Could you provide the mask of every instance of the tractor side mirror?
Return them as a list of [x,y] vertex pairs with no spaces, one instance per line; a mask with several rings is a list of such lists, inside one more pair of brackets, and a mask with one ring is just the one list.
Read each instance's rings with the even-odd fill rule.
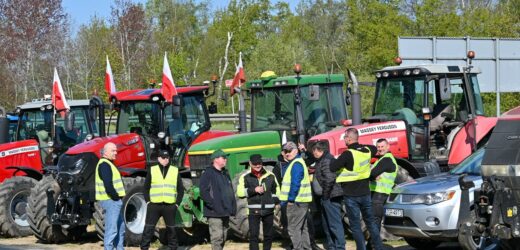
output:
[[178,95],[174,95],[172,101],[172,117],[175,119],[180,119],[181,117],[182,98],[182,97]]
[[349,87],[347,87],[345,93],[345,101],[346,105],[351,105],[351,88]]
[[68,131],[72,131],[74,128],[75,118],[75,114],[72,112],[67,112],[65,118],[65,130]]
[[448,78],[441,78],[439,82],[440,96],[442,101],[446,100],[450,100],[451,98],[451,88],[450,83]]
[[216,106],[215,102],[211,102],[209,106],[208,107],[208,111],[210,114],[214,114],[217,113],[217,104]]
[[309,87],[309,91],[308,100],[313,101],[318,101],[319,99],[320,94],[320,90],[318,85],[310,85]]

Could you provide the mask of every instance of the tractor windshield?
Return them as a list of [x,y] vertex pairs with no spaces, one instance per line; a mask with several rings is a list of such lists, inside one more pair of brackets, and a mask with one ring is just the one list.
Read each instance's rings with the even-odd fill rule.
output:
[[200,95],[195,95],[191,96],[183,96],[182,103],[180,118],[175,120],[172,115],[173,114],[172,105],[167,106],[165,113],[166,115],[166,123],[167,127],[166,131],[168,135],[173,136],[182,134],[186,134],[188,136],[193,137],[209,128],[210,123],[205,105],[205,101],[204,96]]
[[337,84],[327,85],[313,85],[320,88],[313,88],[308,85],[300,88],[302,99],[302,108],[303,112],[304,126],[309,133],[309,137],[314,135],[326,132],[332,129],[338,124],[340,120],[347,119],[347,115],[345,103],[342,86],[342,82]]
[[122,102],[118,118],[117,127],[117,134],[128,133],[136,133],[142,135],[155,135],[159,132],[160,126],[160,108],[159,103],[153,102],[137,102],[133,101],[131,102]]
[[[23,110],[19,122],[19,127],[16,140],[34,139],[38,139],[40,143],[45,144],[51,139],[52,117],[54,113],[52,109],[46,109],[43,111],[39,109],[33,109],[29,110]],[[64,118],[60,114],[56,114],[56,125],[55,130],[57,143],[62,146],[67,147],[83,142],[89,133],[98,134],[97,127],[95,124],[91,124],[94,131],[90,131],[87,115],[88,106],[72,106],[70,112],[74,113],[75,117],[73,126],[71,130],[67,131]]]
[[266,88],[252,93],[252,112],[251,129],[252,131],[271,130],[290,130],[296,127],[295,109],[294,102],[294,88]]

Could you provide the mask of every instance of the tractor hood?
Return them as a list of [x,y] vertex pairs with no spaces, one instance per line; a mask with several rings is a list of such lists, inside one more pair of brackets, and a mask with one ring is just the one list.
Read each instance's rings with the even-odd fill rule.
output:
[[373,124],[364,124],[346,127],[338,128],[328,132],[320,134],[310,138],[309,141],[327,141],[329,145],[330,153],[337,157],[344,151],[347,149],[344,140],[344,133],[347,128],[356,128],[359,132],[359,143],[364,144],[375,145],[376,141],[381,138],[386,138],[390,144],[390,151],[397,157],[408,158],[408,143],[397,143],[400,142],[407,142],[407,131],[405,121],[391,121],[389,122],[384,122]]
[[111,142],[115,143],[118,148],[118,154],[121,149],[131,145],[140,143],[141,140],[138,134],[132,133],[127,133],[129,134],[114,135],[98,138],[82,143],[70,148],[66,153],[68,154],[72,154],[89,153],[87,152],[93,153],[99,157],[100,157],[100,152],[106,143]]

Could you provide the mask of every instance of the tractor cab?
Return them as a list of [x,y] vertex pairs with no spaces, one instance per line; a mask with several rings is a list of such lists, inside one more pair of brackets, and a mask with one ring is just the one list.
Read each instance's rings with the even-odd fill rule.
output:
[[160,148],[169,148],[173,154],[173,162],[183,161],[185,150],[201,133],[209,130],[211,126],[207,109],[205,103],[205,97],[204,92],[208,90],[208,86],[189,87],[179,88],[180,94],[173,97],[172,103],[166,103],[162,97],[160,89],[156,89],[134,90],[119,92],[112,96],[112,102],[115,108],[118,112],[115,133],[120,134],[133,133],[139,135],[143,141],[144,147],[146,154],[146,162],[153,165],[157,163],[157,157],[152,154]]
[[317,134],[331,130],[341,123],[339,121],[347,119],[345,100],[342,89],[345,79],[344,74],[314,75],[305,75],[278,77],[271,70],[263,73],[261,79],[252,81],[246,83],[246,87],[250,90],[251,100],[251,131],[278,131],[281,133],[286,132],[286,136],[294,136],[286,139],[297,141],[297,134],[304,134],[305,140]]
[[483,104],[476,75],[481,72],[474,67],[470,72],[459,66],[433,65],[420,65],[416,66],[408,66],[386,67],[376,72],[377,81],[372,116],[365,120],[372,122],[394,121],[398,120],[405,121],[406,129],[410,132],[408,140],[411,160],[423,160],[435,159],[439,161],[447,161],[455,135],[468,123],[478,116],[484,116]]

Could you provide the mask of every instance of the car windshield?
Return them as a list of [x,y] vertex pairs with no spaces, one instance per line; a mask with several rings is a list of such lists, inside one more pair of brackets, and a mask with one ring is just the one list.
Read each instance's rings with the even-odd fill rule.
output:
[[450,171],[450,174],[457,175],[463,174],[474,175],[481,175],[480,168],[481,168],[481,164],[483,157],[485,151],[483,147],[475,152],[458,165],[458,166]]

